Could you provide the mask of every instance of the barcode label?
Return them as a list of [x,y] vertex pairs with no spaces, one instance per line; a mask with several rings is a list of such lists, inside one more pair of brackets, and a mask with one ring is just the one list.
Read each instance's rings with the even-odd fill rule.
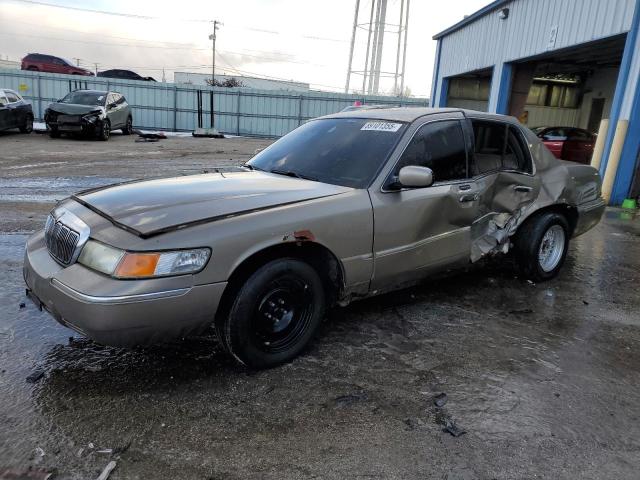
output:
[[402,125],[401,123],[382,122],[378,121],[371,121],[373,122],[368,122],[360,129],[363,131],[375,131],[396,132],[399,130]]

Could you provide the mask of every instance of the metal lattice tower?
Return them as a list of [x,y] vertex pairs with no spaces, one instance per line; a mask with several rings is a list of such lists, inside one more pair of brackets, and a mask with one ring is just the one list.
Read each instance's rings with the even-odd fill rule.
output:
[[[365,94],[378,94],[380,86],[380,78],[394,78],[394,92],[401,95],[404,90],[404,86],[409,10],[409,0],[399,0],[399,19],[397,24],[387,23],[388,14],[397,14],[388,10],[388,0],[371,0],[368,22],[359,23],[361,0],[356,0],[355,10],[345,89],[345,93],[349,92],[352,75],[362,76],[362,87],[359,91]],[[384,71],[382,68],[383,52],[385,33],[397,35],[395,71]],[[367,32],[366,52],[364,56],[364,70],[353,69],[354,53],[359,31]]]

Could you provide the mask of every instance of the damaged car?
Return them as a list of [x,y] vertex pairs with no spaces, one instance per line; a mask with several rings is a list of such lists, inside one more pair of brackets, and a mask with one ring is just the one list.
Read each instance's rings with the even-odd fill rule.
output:
[[514,250],[525,277],[538,282],[555,277],[563,266],[570,239],[597,225],[605,208],[599,173],[593,167],[557,160],[534,134],[510,117],[456,109],[396,108],[345,112],[311,120],[263,150],[243,166],[213,173],[129,182],[81,192],[57,204],[43,228],[28,239],[23,267],[28,296],[63,324],[103,344],[125,346],[165,342],[214,327],[223,346],[237,361],[256,368],[271,367],[290,360],[300,353],[313,337],[328,308],[414,283],[438,271]]
[[90,90],[77,90],[69,93],[63,98],[52,104],[45,110],[44,119],[51,138],[58,138],[62,133],[92,136],[104,141],[109,140],[112,130],[121,130],[124,135],[132,134],[133,119],[131,109],[124,96],[117,92]]

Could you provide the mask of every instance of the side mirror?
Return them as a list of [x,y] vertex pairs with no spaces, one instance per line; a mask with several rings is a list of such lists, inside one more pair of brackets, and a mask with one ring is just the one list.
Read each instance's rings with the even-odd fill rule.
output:
[[410,188],[422,188],[431,186],[433,183],[433,173],[431,169],[427,167],[415,166],[407,166],[400,169],[398,176],[397,184],[401,187]]

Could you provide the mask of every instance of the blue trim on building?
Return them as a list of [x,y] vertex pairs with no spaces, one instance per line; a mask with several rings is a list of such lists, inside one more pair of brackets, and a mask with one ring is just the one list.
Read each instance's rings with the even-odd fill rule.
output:
[[464,19],[443,31],[431,37],[435,40],[439,40],[441,38],[462,28],[468,24],[473,22],[477,19],[499,8],[506,4],[511,2],[513,0],[497,0],[487,5],[474,13],[464,18]]
[[431,107],[439,107],[435,104],[436,98],[437,88],[439,81],[439,75],[441,56],[441,46],[442,40],[437,40],[436,52],[435,67],[432,82],[431,94],[430,103]]
[[[633,99],[626,139],[621,154],[620,162],[618,166],[610,200],[611,204],[618,205],[628,196],[630,190],[637,162],[640,161],[640,81],[638,81],[633,92]],[[640,0],[636,0],[636,9],[634,13],[632,26],[627,38],[627,45],[625,45],[625,52],[628,45],[632,53],[640,32]]]
[[449,85],[449,78],[443,78],[441,82],[440,93],[439,92],[438,103],[438,107],[443,108],[447,106],[448,93]]
[[640,22],[640,0],[636,0],[636,5],[630,31],[627,34],[623,56],[618,76],[609,119],[609,125],[605,141],[603,153],[604,153],[600,167],[600,173],[604,176],[615,134],[626,88],[628,81],[635,44],[638,33],[638,29]]
[[509,103],[511,94],[511,89],[513,74],[513,65],[506,63],[502,64],[499,82],[498,96],[496,104],[496,113],[505,115],[508,114]]

